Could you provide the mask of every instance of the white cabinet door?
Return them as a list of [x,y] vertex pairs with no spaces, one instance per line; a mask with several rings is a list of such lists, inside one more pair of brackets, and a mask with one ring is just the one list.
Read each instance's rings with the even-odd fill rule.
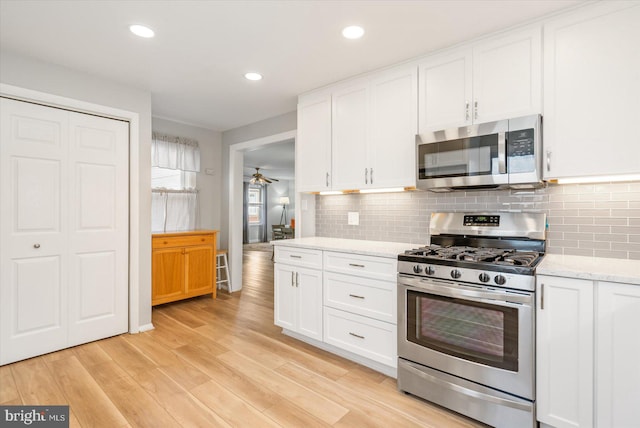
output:
[[313,94],[300,100],[298,107],[298,132],[296,146],[296,187],[298,192],[305,192],[329,190],[331,182],[331,94],[320,93],[322,94]]
[[297,309],[296,304],[295,271],[293,267],[277,263],[274,266],[274,323],[279,326],[291,330],[295,330],[296,326],[296,317]]
[[356,81],[332,92],[332,170],[333,174],[332,187],[337,190],[359,189],[365,186],[365,181],[369,181],[366,162],[368,131],[368,114],[369,92],[368,81]]
[[322,310],[323,306],[322,297],[322,271],[318,270],[302,268],[296,268],[296,290],[298,294],[297,314],[298,324],[297,331],[302,334],[311,338],[321,341],[323,337],[322,328]]
[[370,126],[370,132],[367,149],[368,184],[370,188],[408,187],[415,186],[415,136],[417,132],[417,67],[413,65],[387,71],[377,76],[371,81]]
[[431,57],[419,64],[419,133],[423,134],[428,132],[467,125],[471,124],[472,78],[472,51],[468,48],[464,48]]
[[599,2],[594,5],[563,16],[544,25],[544,144],[550,160],[549,165],[545,170],[545,179],[640,173],[640,132],[637,127],[640,116],[640,17],[640,5],[636,2]]
[[593,315],[593,285],[591,281],[538,275],[537,281],[537,371],[536,380],[537,420],[557,428],[570,427],[593,427],[593,352],[594,348],[593,335],[594,322]]
[[596,398],[597,427],[640,427],[639,411],[640,399],[640,370],[638,366],[640,359],[640,334],[638,330],[640,326],[640,287],[636,285],[599,282],[597,294],[597,312],[596,383],[597,387]]
[[4,364],[86,342],[126,332],[128,325],[128,191],[128,123],[4,98],[1,101],[0,198],[3,202],[0,217],[0,302],[1,308],[0,363]]
[[516,32],[480,43],[473,48],[473,123],[480,123],[540,113],[542,105],[542,75],[541,28],[537,26],[532,28]]

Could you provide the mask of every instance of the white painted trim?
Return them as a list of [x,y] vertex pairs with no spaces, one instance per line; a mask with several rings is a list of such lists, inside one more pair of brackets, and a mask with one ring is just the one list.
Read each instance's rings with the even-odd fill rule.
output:
[[7,97],[75,111],[128,121],[130,125],[129,146],[129,263],[129,333],[136,333],[140,331],[139,320],[139,241],[140,228],[139,223],[139,113],[96,104],[6,84],[0,82],[0,95]]
[[[232,286],[230,292],[242,290],[242,229],[243,207],[243,165],[244,151],[292,139],[296,139],[297,135],[297,131],[293,130],[277,134],[234,144],[229,146],[229,193],[228,197],[229,203],[228,225],[229,247],[229,255],[230,275],[232,279]],[[295,205],[298,205],[299,199],[296,193]]]
[[146,324],[139,326],[139,328],[138,332],[140,333],[153,330],[155,329],[154,325],[151,323],[147,324]]

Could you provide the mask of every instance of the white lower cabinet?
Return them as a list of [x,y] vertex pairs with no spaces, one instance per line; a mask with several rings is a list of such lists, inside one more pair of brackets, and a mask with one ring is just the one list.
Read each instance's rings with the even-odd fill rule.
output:
[[637,366],[640,359],[640,335],[637,330],[640,325],[640,286],[627,284],[538,275],[537,334],[537,420],[544,424],[555,427],[640,427],[638,412],[640,392],[640,371]]
[[[276,262],[274,268],[274,323],[283,328],[303,335],[316,340],[322,340],[322,270],[298,266],[294,264],[285,264],[278,261],[283,259],[276,248]],[[286,256],[295,255],[300,256],[301,261],[306,257],[312,257],[316,256],[308,251],[298,254],[293,251],[286,252]]]

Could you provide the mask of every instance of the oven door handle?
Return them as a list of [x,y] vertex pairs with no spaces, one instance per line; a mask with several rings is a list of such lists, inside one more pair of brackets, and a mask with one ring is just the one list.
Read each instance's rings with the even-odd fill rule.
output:
[[500,291],[486,291],[481,289],[477,290],[465,285],[453,282],[449,283],[442,282],[438,284],[433,284],[433,279],[421,279],[406,277],[400,277],[399,281],[401,285],[405,285],[422,290],[428,291],[431,294],[448,297],[465,299],[466,300],[480,300],[489,303],[504,306],[531,304],[533,299],[531,294],[524,294]]
[[403,362],[401,363],[404,369],[406,369],[415,375],[431,382],[460,393],[469,396],[485,401],[496,403],[496,404],[512,408],[529,412],[531,409],[531,404],[527,403],[521,403],[487,394],[450,383],[435,377],[418,369],[415,365],[410,362]]

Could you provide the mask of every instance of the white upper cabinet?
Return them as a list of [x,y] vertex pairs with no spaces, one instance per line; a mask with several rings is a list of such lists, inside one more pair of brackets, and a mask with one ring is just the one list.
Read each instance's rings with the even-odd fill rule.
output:
[[298,131],[296,149],[296,187],[299,192],[329,190],[331,183],[331,94],[327,93],[315,93],[308,96],[300,96],[297,113]]
[[640,130],[638,123],[640,116],[640,4],[636,2],[599,2],[594,5],[564,15],[545,24],[544,63],[544,144],[548,163],[545,167],[545,179],[640,173]]
[[541,27],[535,26],[482,41],[472,46],[457,49],[430,57],[419,64],[419,132],[421,133],[533,114],[541,113],[541,58]]
[[371,82],[370,91],[371,96],[370,107],[370,132],[367,147],[368,186],[378,188],[401,187],[415,187],[415,136],[417,132],[417,118],[418,74],[416,66],[406,66],[378,74]]

